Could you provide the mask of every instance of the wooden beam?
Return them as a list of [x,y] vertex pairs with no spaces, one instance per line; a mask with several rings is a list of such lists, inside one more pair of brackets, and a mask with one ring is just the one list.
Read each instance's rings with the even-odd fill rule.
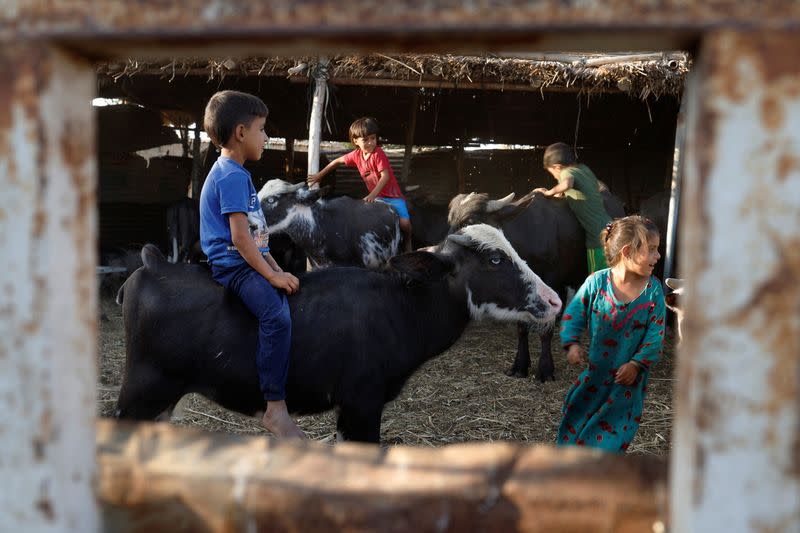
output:
[[[387,78],[356,78],[334,77],[327,80],[331,85],[352,86],[397,87],[436,89],[482,90],[501,91],[548,92],[559,92],[570,93],[591,92],[591,90],[575,86],[568,87],[553,85],[544,87],[540,85],[490,82],[459,82],[431,79],[410,80]],[[309,83],[309,78],[301,76],[290,77],[292,83]],[[603,93],[622,93],[620,89],[616,87],[603,88]]]
[[190,193],[191,198],[199,200],[203,182],[205,177],[202,175],[203,169],[203,161],[201,157],[201,139],[200,134],[202,126],[203,117],[195,118],[194,138],[192,146],[192,160]]
[[294,168],[295,146],[295,139],[291,138],[287,138],[285,141],[285,164],[284,171],[285,177],[288,182],[293,183],[294,181]]
[[726,25],[752,29],[760,25],[774,29],[793,28],[800,19],[800,6],[795,2],[743,2],[736,0],[705,2],[634,0],[565,2],[561,0],[509,0],[502,2],[461,2],[449,0],[396,0],[390,9],[375,9],[374,3],[355,0],[336,2],[309,0],[299,5],[291,0],[256,2],[249,0],[228,0],[223,10],[205,0],[185,0],[178,4],[156,0],[139,0],[133,10],[127,2],[97,2],[93,0],[73,0],[69,2],[43,2],[36,0],[15,0],[14,8],[0,11],[0,40],[10,42],[20,39],[58,39],[92,57],[152,57],[157,50],[174,57],[221,56],[249,56],[269,51],[278,55],[306,51],[314,54],[323,49],[330,54],[361,50],[379,51],[416,50],[455,53],[471,50],[568,50],[573,51],[682,50],[693,45],[705,30]]
[[800,532],[800,304],[800,72],[795,59],[800,55],[800,35],[795,32],[743,32],[724,30],[712,33],[703,44],[687,94],[686,160],[681,223],[681,272],[686,281],[684,335],[678,360],[675,424],[673,435],[672,489],[674,529],[681,532],[736,531]]
[[0,419],[0,474],[6,487],[0,494],[0,522],[6,531],[97,531],[99,524],[93,489],[97,290],[95,268],[97,243],[95,117],[90,103],[96,91],[93,66],[45,43],[0,45],[0,234],[0,292],[0,409],[4,415]]
[[107,529],[115,531],[149,531],[172,530],[180,523],[184,530],[207,531],[269,530],[284,531],[464,531],[581,532],[592,531],[641,532],[664,526],[667,510],[665,460],[652,457],[626,457],[584,449],[561,449],[505,443],[461,444],[432,449],[398,446],[382,449],[373,445],[303,443],[271,440],[264,437],[218,434],[164,424],[125,424],[103,419],[97,421],[97,492]]
[[466,192],[466,177],[464,169],[464,147],[461,141],[456,141],[453,146],[453,154],[457,178],[457,193],[460,194]]

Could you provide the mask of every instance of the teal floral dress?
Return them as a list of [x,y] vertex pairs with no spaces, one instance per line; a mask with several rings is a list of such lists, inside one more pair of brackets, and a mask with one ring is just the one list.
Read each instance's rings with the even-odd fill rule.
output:
[[[614,296],[610,269],[603,269],[589,276],[565,310],[561,322],[561,346],[579,343],[582,333],[588,329],[590,336],[587,367],[580,374],[568,392],[562,410],[562,417],[557,439],[558,445],[585,445],[615,452],[625,452],[633,439],[640,425],[649,370],[660,358],[665,332],[665,310],[664,297],[660,282],[652,275],[642,293],[631,302],[623,304]],[[623,364],[635,360],[641,367],[635,383],[629,386],[614,383],[616,370]]]

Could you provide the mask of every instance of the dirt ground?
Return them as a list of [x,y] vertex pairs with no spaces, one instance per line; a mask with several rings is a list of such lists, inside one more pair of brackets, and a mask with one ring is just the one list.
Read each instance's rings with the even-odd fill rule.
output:
[[[531,378],[523,379],[507,377],[503,373],[512,363],[516,349],[516,330],[513,324],[485,321],[472,323],[458,342],[447,351],[427,363],[409,380],[400,396],[386,406],[382,420],[382,445],[398,444],[432,446],[475,440],[488,441],[506,440],[529,443],[553,443],[560,419],[561,405],[571,382],[580,370],[568,366],[560,350],[554,349],[556,381],[542,384]],[[673,339],[669,335],[664,356],[652,372],[640,431],[631,446],[630,453],[662,455],[669,451],[672,412],[673,376]],[[98,415],[109,416],[113,413],[124,370],[125,354],[121,309],[108,294],[100,301],[98,379]],[[225,410],[200,396],[192,394],[188,397],[182,419],[173,419],[173,424],[199,426],[210,430],[246,434],[267,434],[255,419]],[[335,430],[335,412],[300,417],[298,423],[312,439],[333,442]],[[534,363],[539,351],[538,337],[531,335],[531,352]]]

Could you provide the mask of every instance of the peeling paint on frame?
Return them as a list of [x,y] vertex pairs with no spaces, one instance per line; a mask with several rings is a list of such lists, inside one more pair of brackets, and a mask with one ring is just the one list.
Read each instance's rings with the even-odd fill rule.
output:
[[800,156],[800,68],[785,59],[800,54],[800,38],[793,34],[720,31],[706,39],[699,59],[688,146],[687,183],[683,226],[683,272],[688,284],[684,324],[686,329],[679,367],[672,487],[674,527],[681,531],[736,530],[796,531],[800,525],[800,481],[797,450],[800,437],[800,238],[800,168],[794,163]]

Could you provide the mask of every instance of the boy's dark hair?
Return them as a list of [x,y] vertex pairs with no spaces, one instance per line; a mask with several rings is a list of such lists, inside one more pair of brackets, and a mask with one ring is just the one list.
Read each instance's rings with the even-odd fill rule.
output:
[[352,143],[355,138],[362,138],[373,134],[378,135],[379,131],[379,127],[376,119],[369,117],[363,117],[355,120],[351,125],[349,129],[349,137]]
[[218,147],[224,147],[230,140],[237,125],[242,124],[248,127],[256,117],[268,117],[268,108],[261,99],[251,94],[230,90],[216,92],[209,101],[205,109],[204,118],[204,128],[214,145]]
[[563,142],[559,142],[547,146],[544,153],[543,160],[543,165],[545,169],[558,164],[566,166],[575,164],[577,161],[572,147]]

